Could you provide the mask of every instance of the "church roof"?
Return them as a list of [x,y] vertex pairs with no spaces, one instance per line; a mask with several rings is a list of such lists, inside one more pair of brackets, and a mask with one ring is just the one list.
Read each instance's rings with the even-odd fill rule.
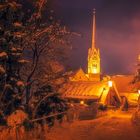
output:
[[80,69],[79,69],[71,75],[69,79],[71,80],[69,81],[88,81],[89,79],[88,78],[82,69],[81,67]]

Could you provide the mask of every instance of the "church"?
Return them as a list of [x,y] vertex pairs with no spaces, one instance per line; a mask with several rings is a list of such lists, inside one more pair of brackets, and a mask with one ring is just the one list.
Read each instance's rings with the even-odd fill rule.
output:
[[90,48],[88,50],[88,59],[87,57],[88,65],[88,70],[86,74],[84,72],[81,68],[71,77],[70,78],[71,81],[83,81],[81,80],[86,81],[84,80],[88,81],[92,81],[97,82],[101,81],[101,70],[100,66],[101,68],[100,63],[100,52],[99,48],[96,48],[96,20],[95,9],[93,12],[93,22],[92,37],[92,44]]
[[85,103],[92,102],[96,101],[105,106],[114,106],[118,107],[121,106],[122,101],[121,96],[124,97],[124,96],[129,98],[132,103],[134,102],[137,103],[138,95],[136,91],[134,91],[135,85],[130,84],[133,79],[133,75],[122,75],[106,76],[102,76],[101,73],[101,68],[100,49],[96,47],[96,14],[94,9],[93,14],[93,19],[92,36],[92,40],[91,47],[89,47],[88,52],[88,56],[87,60],[88,64],[87,69],[88,69],[86,73],[84,72],[82,68],[78,69],[77,71],[72,73],[73,74],[69,76],[69,82],[63,85],[63,86],[60,90],[64,98],[78,102]]
[[[99,48],[96,47],[96,20],[95,9],[93,12],[93,18],[92,37],[92,42],[91,46],[88,50],[88,55],[87,62],[88,60],[87,72],[85,73],[82,68],[79,69],[75,72],[69,77],[69,82],[64,85],[60,92],[62,93],[64,97],[70,100],[72,100],[80,103],[80,102],[84,103],[83,102],[87,104],[89,102],[99,101],[101,104],[106,105],[116,106],[120,106],[121,102],[121,99],[117,90],[115,86],[109,79],[103,80],[101,78],[100,52]],[[109,84],[110,81],[110,86]]]

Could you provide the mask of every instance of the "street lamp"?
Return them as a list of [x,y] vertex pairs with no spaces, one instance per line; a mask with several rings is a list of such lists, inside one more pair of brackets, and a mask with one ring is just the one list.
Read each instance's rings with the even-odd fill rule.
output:
[[108,81],[108,87],[112,87],[113,86],[113,82],[112,81]]
[[84,105],[84,101],[83,100],[79,102],[81,103],[79,104]]

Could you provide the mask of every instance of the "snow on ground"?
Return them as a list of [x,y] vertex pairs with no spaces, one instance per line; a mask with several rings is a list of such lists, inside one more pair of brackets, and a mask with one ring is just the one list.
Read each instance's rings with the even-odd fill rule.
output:
[[140,128],[132,123],[131,118],[133,111],[126,112],[116,111],[109,111],[106,116],[101,117],[93,120],[75,121],[72,123],[66,123],[61,126],[58,126],[54,128],[47,134],[48,140],[140,140]]

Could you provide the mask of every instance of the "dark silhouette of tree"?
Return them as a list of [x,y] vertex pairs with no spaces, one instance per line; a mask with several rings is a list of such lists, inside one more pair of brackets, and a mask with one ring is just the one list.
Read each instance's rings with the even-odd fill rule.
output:
[[[48,17],[45,21],[42,17],[42,9],[46,1],[44,0],[37,1],[36,5],[32,11],[24,11],[23,5],[18,3],[16,0],[11,1],[9,0],[0,0],[0,114],[5,120],[5,116],[9,115],[13,112],[18,109],[24,110],[29,115],[30,119],[41,117],[45,115],[56,114],[56,113],[65,112],[67,109],[67,105],[65,101],[61,97],[58,92],[60,85],[65,82],[65,78],[63,78],[63,68],[58,61],[56,61],[61,52],[63,54],[64,52],[62,47],[62,51],[60,51],[58,46],[63,46],[67,45],[67,37],[72,34],[64,27],[60,26],[60,23],[56,22]],[[46,120],[47,123],[53,124],[54,117],[53,117]],[[58,115],[57,119],[61,120],[63,115]]]
[[1,91],[0,98],[0,103],[1,101],[0,107],[3,111],[3,113],[7,115],[11,113],[14,110],[18,108],[21,103],[22,93],[24,85],[24,83],[21,78],[20,74],[20,70],[22,66],[27,61],[22,58],[23,48],[23,39],[26,34],[24,31],[24,26],[22,22],[22,20],[23,14],[21,9],[23,5],[18,4],[15,2],[9,2],[5,0],[1,0],[0,3],[0,80],[1,78],[0,85],[0,93]]

